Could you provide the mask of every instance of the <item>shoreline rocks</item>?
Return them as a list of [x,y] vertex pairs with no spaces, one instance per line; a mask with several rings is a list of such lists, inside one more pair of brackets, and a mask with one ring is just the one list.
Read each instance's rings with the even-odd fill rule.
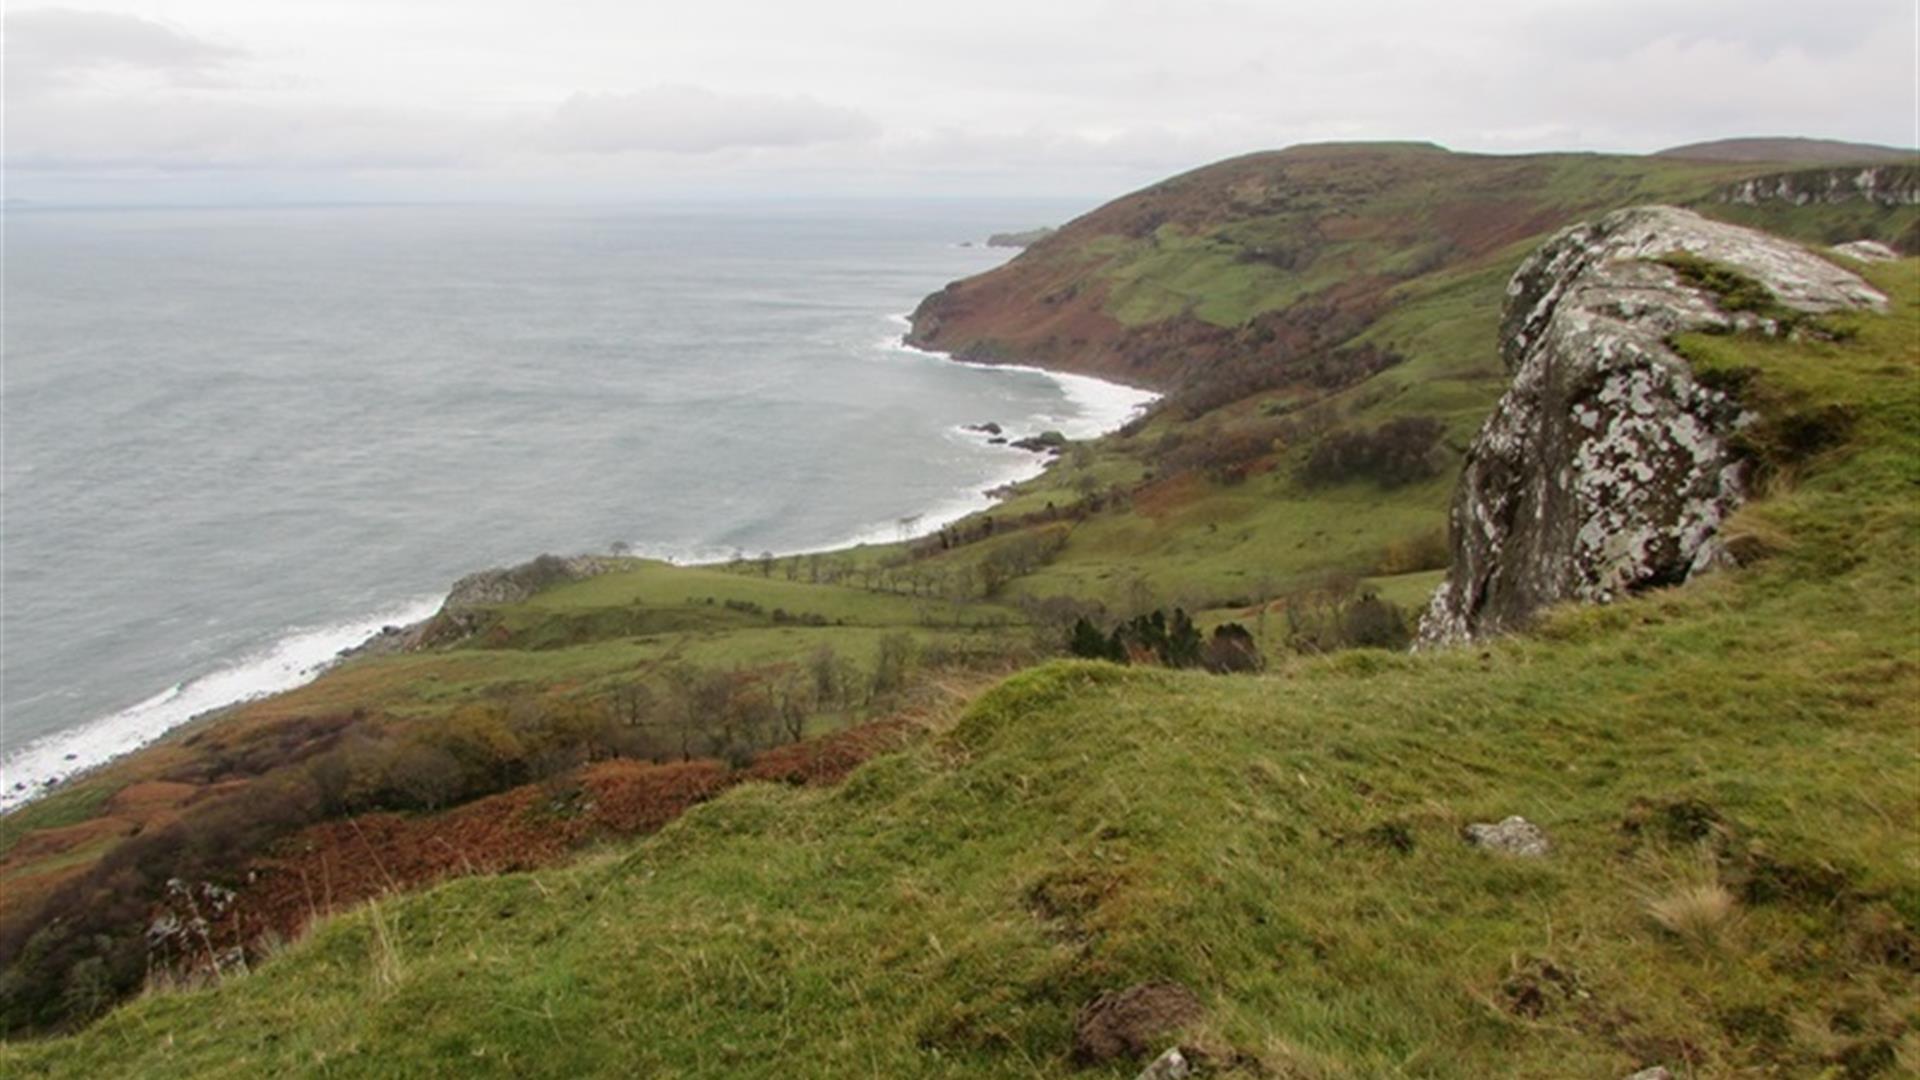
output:
[[1011,441],[1010,446],[1033,452],[1057,455],[1063,452],[1069,441],[1060,431],[1049,430],[1039,434]]
[[1045,239],[1055,231],[1053,227],[1044,226],[1026,230],[994,233],[989,236],[985,245],[990,248],[1025,248]]

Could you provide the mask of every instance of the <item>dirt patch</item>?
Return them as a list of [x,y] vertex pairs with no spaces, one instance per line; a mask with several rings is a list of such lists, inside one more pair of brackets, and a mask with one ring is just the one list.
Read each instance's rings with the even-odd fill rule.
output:
[[1177,510],[1196,501],[1207,492],[1209,486],[1205,477],[1198,472],[1187,472],[1145,485],[1133,492],[1133,507],[1136,513],[1156,521]]
[[1632,842],[1650,838],[1675,845],[1697,844],[1708,839],[1728,835],[1733,829],[1714,807],[1698,799],[1684,797],[1666,800],[1636,799],[1630,804],[1620,823],[1620,832]]
[[1536,1019],[1565,1005],[1589,1002],[1592,996],[1572,970],[1553,961],[1537,957],[1518,962],[1500,984],[1500,995],[1504,1006],[1511,1014],[1531,1019]]
[[1073,1057],[1080,1064],[1096,1064],[1141,1058],[1164,1049],[1163,1042],[1171,1035],[1202,1017],[1205,1010],[1194,993],[1178,983],[1143,983],[1102,994],[1082,1008],[1075,1021]]
[[0,862],[0,874],[14,871],[40,861],[72,852],[109,837],[128,835],[136,829],[135,822],[116,817],[98,817],[70,825],[37,830],[22,837]]
[[161,780],[150,780],[131,784],[116,793],[106,802],[105,815],[125,818],[152,825],[176,816],[178,812],[200,795],[203,789],[195,784]]

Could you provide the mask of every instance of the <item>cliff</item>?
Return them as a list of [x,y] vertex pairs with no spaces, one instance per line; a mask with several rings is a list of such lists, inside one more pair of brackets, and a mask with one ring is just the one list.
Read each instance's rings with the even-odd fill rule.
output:
[[1451,568],[1422,622],[1422,643],[1443,644],[1521,628],[1543,607],[1566,600],[1607,602],[1646,588],[1683,582],[1723,558],[1718,527],[1747,496],[1746,466],[1734,437],[1752,418],[1727,394],[1703,384],[1669,342],[1683,332],[1789,334],[1796,316],[1884,306],[1885,298],[1855,275],[1780,239],[1666,206],[1624,210],[1563,231],[1523,263],[1509,284],[1499,347],[1514,380],[1471,446],[1450,512]]

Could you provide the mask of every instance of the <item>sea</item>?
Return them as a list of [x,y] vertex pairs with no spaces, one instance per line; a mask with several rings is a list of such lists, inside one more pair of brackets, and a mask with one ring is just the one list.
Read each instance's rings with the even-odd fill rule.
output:
[[4,368],[0,370],[0,810],[29,801],[55,781],[142,745],[203,711],[299,685],[380,628],[430,616],[459,575],[548,553],[631,552],[688,563],[896,540],[989,505],[989,490],[1038,472],[1042,460],[967,428],[995,421],[1013,438],[1053,428],[1081,438],[1120,426],[1152,395],[1092,379],[969,365],[901,345],[906,315],[924,295],[1014,254],[982,244],[988,233],[1059,222],[1086,208],[1069,202],[945,202],[594,207],[369,206],[5,211]]

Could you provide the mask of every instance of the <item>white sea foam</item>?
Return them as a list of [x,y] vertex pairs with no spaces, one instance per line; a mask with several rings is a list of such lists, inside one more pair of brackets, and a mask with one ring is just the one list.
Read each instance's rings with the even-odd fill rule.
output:
[[[907,314],[893,314],[887,318],[902,329],[902,335],[887,337],[877,344],[885,351],[993,372],[1018,372],[1045,377],[1061,388],[1065,398],[1063,411],[1037,413],[1002,424],[1008,439],[1026,438],[1052,429],[1075,441],[1095,438],[1121,428],[1162,396],[1157,393],[1084,375],[1064,373],[1026,365],[990,364],[955,359],[949,354],[908,344],[903,337],[912,322]],[[895,542],[929,534],[944,526],[995,505],[995,490],[1042,475],[1050,462],[1048,457],[1008,446],[987,444],[983,433],[957,430],[949,433],[1009,457],[1005,468],[976,489],[963,492],[910,518],[868,527],[845,540],[811,550],[826,551],[862,544]]]
[[344,649],[360,644],[388,625],[406,625],[429,617],[439,608],[441,597],[422,597],[367,617],[319,627],[296,629],[266,648],[215,671],[177,685],[122,710],[78,726],[50,734],[29,743],[0,761],[0,811],[9,810],[46,792],[50,784],[148,744],[175,727],[207,711],[295,688],[317,677]]

